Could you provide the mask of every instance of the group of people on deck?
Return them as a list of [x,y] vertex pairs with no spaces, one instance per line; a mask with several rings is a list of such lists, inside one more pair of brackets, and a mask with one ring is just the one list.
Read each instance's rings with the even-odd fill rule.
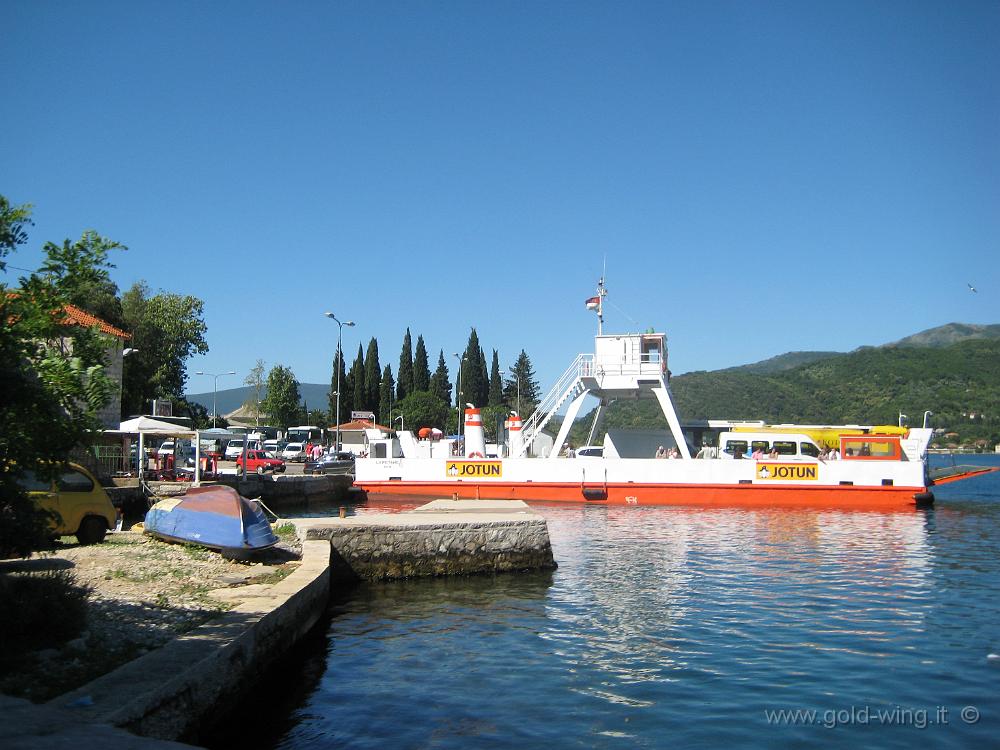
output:
[[668,450],[662,445],[660,445],[655,452],[655,458],[660,459],[675,459],[680,458],[680,454],[676,447],[672,447]]

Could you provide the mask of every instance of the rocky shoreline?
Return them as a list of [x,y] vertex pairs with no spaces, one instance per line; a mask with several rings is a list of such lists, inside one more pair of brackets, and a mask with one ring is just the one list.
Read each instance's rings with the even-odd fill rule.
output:
[[230,560],[215,551],[192,545],[170,544],[134,531],[110,533],[103,544],[82,546],[67,538],[52,550],[40,552],[27,559],[0,561],[0,572],[18,574],[59,570],[70,570],[77,584],[88,588],[86,629],[77,637],[57,647],[20,655],[10,670],[0,676],[0,692],[38,702],[47,701],[99,677],[230,610],[257,586],[280,581],[298,566],[302,547],[290,526],[278,546],[246,562]]

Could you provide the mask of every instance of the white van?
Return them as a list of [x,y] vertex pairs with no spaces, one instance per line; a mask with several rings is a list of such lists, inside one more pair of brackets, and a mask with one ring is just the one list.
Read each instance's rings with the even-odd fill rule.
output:
[[812,439],[806,435],[797,433],[722,432],[719,439],[719,458],[731,459],[736,455],[748,459],[758,450],[767,458],[773,449],[781,460],[797,459],[810,460],[818,457],[820,449]]
[[299,461],[303,462],[306,460],[305,447],[302,443],[294,442],[290,442],[285,447],[281,454],[281,458],[287,461]]

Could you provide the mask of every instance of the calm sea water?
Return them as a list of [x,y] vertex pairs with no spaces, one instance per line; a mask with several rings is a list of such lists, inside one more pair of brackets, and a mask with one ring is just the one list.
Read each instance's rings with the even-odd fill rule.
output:
[[[559,569],[554,573],[364,585],[336,603],[326,629],[292,660],[246,713],[245,736],[227,739],[260,748],[442,748],[879,747],[983,748],[1000,746],[1000,479],[1000,473],[938,489],[935,509],[895,513],[537,506],[547,519]],[[1000,464],[996,457],[975,456],[960,462]]]

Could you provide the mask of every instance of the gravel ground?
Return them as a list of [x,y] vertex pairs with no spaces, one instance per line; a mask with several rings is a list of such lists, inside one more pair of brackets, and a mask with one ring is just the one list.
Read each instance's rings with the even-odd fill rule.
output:
[[71,570],[78,584],[89,588],[86,631],[62,646],[24,655],[14,670],[0,676],[0,692],[42,702],[83,684],[201,624],[240,603],[239,586],[272,583],[282,579],[298,565],[302,547],[294,535],[283,536],[280,545],[245,563],[226,559],[220,553],[192,545],[166,543],[135,531],[111,533],[102,545],[78,546],[73,538],[64,538],[53,550],[37,554],[26,560],[0,561],[0,572],[14,573],[59,569]]

